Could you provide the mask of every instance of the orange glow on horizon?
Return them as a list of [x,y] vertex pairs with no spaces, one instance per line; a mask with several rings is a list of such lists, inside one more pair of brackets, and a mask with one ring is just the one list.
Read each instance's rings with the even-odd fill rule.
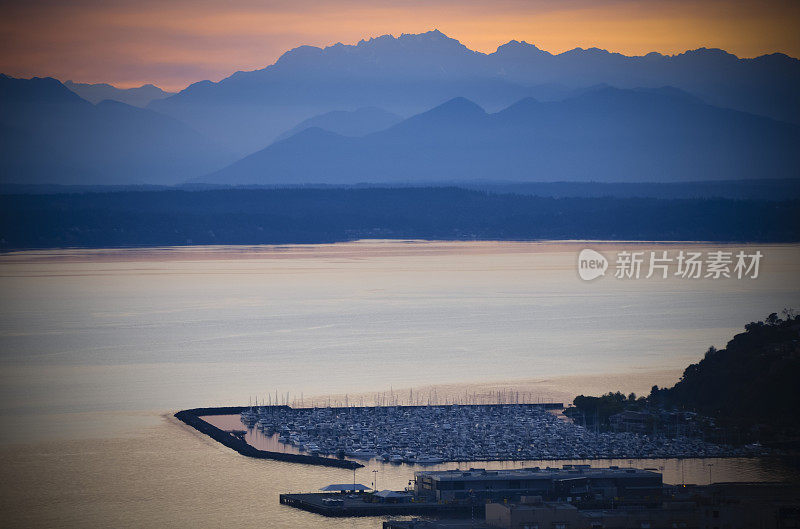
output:
[[205,79],[220,80],[238,70],[254,70],[272,64],[283,52],[302,44],[325,46],[340,42],[353,44],[362,39],[388,34],[419,33],[436,28],[475,51],[488,53],[512,39],[524,40],[554,54],[578,47],[597,47],[629,55],[642,55],[652,51],[670,55],[701,47],[717,47],[746,58],[779,51],[795,57],[800,56],[800,2],[772,2],[762,3],[714,0],[698,5],[689,1],[571,0],[556,3],[546,0],[502,0],[497,2],[440,0],[425,3],[413,0],[377,3],[354,0],[339,2],[256,2],[244,0],[221,4],[207,0],[163,2],[120,0],[106,4],[67,5],[53,0],[42,0],[4,8],[0,23],[0,72],[19,77],[48,76],[79,82],[108,82],[125,88],[150,82],[168,90],[178,90],[193,82]]

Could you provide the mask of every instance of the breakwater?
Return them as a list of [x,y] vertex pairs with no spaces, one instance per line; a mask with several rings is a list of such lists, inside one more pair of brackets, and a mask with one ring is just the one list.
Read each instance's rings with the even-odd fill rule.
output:
[[293,454],[261,450],[253,447],[240,438],[213,425],[203,420],[201,416],[216,415],[228,415],[239,414],[247,408],[244,407],[221,407],[217,408],[198,408],[180,411],[174,414],[176,418],[218,442],[242,455],[249,457],[315,465],[351,469],[361,468],[363,465],[354,461],[310,455]]

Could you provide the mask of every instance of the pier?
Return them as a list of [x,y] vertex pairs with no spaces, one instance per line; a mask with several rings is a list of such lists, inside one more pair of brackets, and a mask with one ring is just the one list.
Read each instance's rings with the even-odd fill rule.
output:
[[203,420],[201,416],[216,415],[231,415],[240,414],[247,409],[243,407],[220,407],[218,408],[199,408],[179,411],[174,416],[181,421],[222,444],[245,456],[260,459],[269,459],[296,463],[352,469],[363,467],[363,465],[354,461],[324,457],[313,455],[292,454],[279,452],[267,451],[257,449],[245,442],[237,432],[227,432],[220,429]]
[[400,516],[411,515],[446,516],[469,515],[472,509],[469,505],[446,504],[420,501],[405,503],[381,503],[371,501],[372,494],[349,494],[305,493],[301,494],[281,494],[279,498],[280,504],[330,517],[380,516],[389,515]]
[[661,473],[630,468],[609,467],[605,469],[591,468],[587,465],[566,465],[562,468],[535,468],[488,471],[484,469],[432,471],[416,471],[414,479],[414,487],[401,491],[364,492],[364,485],[332,485],[321,490],[342,492],[328,493],[280,494],[280,504],[326,516],[422,515],[454,518],[468,516],[483,515],[487,502],[507,502],[525,496],[534,496],[551,500],[566,499],[577,504],[604,507],[618,505],[655,506],[661,501],[663,484]]

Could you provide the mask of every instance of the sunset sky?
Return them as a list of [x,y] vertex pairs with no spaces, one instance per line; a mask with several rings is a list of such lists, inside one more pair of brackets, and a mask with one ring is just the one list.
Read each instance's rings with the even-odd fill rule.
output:
[[634,56],[652,51],[671,54],[704,46],[723,48],[743,58],[779,51],[800,58],[800,1],[731,1],[535,0],[351,0],[335,1],[279,0],[264,1],[240,0],[217,1],[203,0],[74,0],[32,0],[0,3],[0,72],[19,77],[46,76],[83,82],[108,82],[124,88],[150,82],[175,91],[202,79],[219,80],[238,70],[256,70],[274,62],[284,51],[303,44],[325,46],[341,42],[349,44],[384,34],[418,33],[436,28],[477,51],[490,52],[511,39],[525,40],[555,54],[576,47],[598,47]]

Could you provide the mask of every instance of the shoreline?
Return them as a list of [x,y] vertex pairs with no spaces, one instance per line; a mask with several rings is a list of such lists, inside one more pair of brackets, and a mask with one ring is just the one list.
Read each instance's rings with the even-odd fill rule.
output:
[[[140,260],[165,259],[178,261],[185,260],[216,260],[230,258],[223,252],[236,252],[239,259],[339,257],[337,250],[357,246],[359,250],[374,250],[380,252],[380,256],[395,255],[428,255],[432,253],[442,253],[471,246],[471,253],[495,253],[497,245],[508,245],[504,253],[529,253],[531,245],[555,245],[572,244],[581,247],[591,244],[621,247],[646,245],[732,246],[792,247],[800,245],[800,239],[782,240],[736,239],[727,238],[713,239],[625,238],[554,238],[542,237],[520,238],[448,238],[404,237],[384,238],[356,237],[337,240],[306,242],[236,243],[199,243],[35,246],[25,246],[0,248],[0,257],[26,257],[35,260],[64,260],[79,261],[83,259],[101,260],[111,262],[136,258]],[[413,244],[423,245],[427,248],[410,252],[408,247]],[[299,255],[287,255],[286,250],[301,250]],[[68,255],[53,256],[54,251]]]

